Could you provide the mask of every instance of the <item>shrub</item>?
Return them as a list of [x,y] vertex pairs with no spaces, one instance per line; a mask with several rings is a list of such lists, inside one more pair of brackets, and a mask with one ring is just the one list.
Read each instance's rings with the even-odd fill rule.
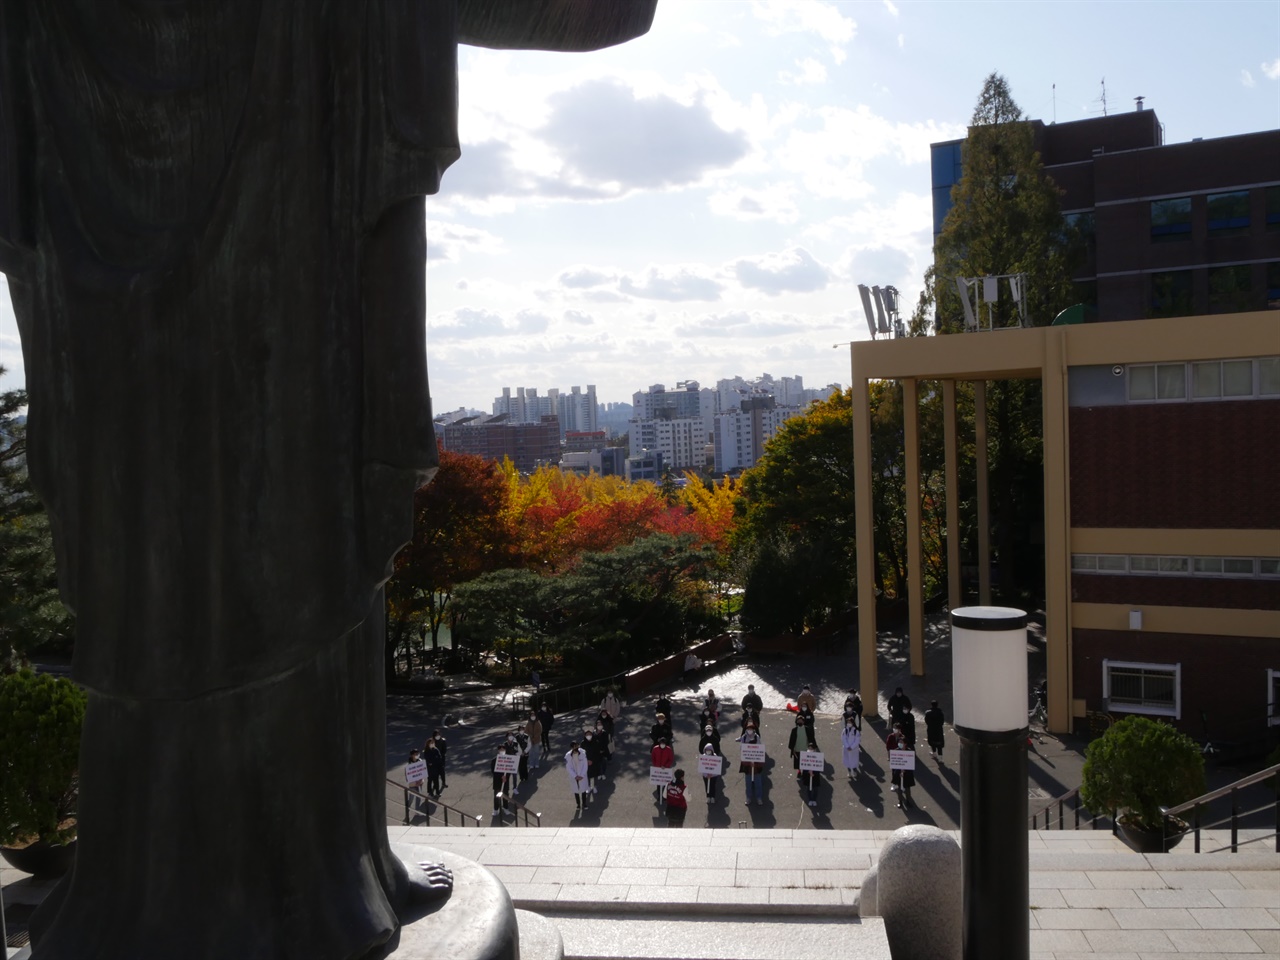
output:
[[26,670],[0,678],[0,776],[0,845],[14,845],[37,839],[52,843],[65,843],[74,833],[74,827],[64,823],[74,812],[81,731],[87,696],[69,680]]
[[1160,808],[1178,805],[1205,792],[1204,760],[1200,749],[1194,740],[1167,724],[1134,714],[1117,722],[1087,748],[1080,794],[1082,804],[1096,813],[1113,810],[1124,812],[1127,823],[1142,829],[1161,830],[1165,819]]

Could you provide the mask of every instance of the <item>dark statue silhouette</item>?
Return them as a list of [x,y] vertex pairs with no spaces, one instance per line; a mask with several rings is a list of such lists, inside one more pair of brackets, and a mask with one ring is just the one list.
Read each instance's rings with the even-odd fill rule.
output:
[[380,949],[415,902],[449,894],[447,871],[402,863],[386,839],[382,589],[393,555],[411,533],[412,492],[436,465],[426,374],[424,200],[456,157],[457,44],[584,51],[624,41],[648,30],[654,0],[168,0],[0,0],[0,267],[7,273],[22,340],[29,398],[29,471],[52,519],[63,596],[79,619],[73,676],[90,691],[82,750],[77,865],[33,921],[36,958],[357,958]]

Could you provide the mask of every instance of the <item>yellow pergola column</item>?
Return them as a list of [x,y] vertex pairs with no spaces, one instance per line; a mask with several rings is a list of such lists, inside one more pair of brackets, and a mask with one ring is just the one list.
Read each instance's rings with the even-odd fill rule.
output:
[[875,552],[873,518],[869,385],[858,344],[851,346],[851,369],[853,466],[856,542],[856,588],[858,607],[858,637],[859,683],[866,715],[878,717],[878,676],[875,601]]
[[987,426],[986,413],[986,380],[975,380],[974,385],[975,409],[975,449],[978,549],[979,605],[991,605],[991,572]]
[[917,381],[912,378],[902,379],[903,399],[905,482],[906,509],[905,514],[908,575],[909,665],[912,676],[925,675],[923,633],[924,629],[921,527],[920,471]]
[[1072,710],[1070,594],[1070,525],[1068,431],[1069,420],[1067,339],[1066,328],[1053,328],[1046,332],[1044,361],[1042,369],[1042,429],[1044,458],[1045,572],[1046,598],[1046,655],[1049,711],[1048,726],[1053,732],[1066,732],[1070,730]]
[[952,379],[942,380],[944,428],[944,461],[946,512],[948,603],[950,611],[962,606],[962,578],[959,523],[959,467],[956,381]]

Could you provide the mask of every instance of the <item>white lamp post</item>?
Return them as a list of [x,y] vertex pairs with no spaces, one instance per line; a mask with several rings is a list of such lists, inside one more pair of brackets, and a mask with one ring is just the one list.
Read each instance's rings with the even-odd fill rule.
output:
[[963,924],[963,953],[965,960],[1029,960],[1029,891],[1027,753],[1027,693],[1026,612],[1012,608],[976,606],[957,608],[951,614],[952,631],[954,728],[960,739],[961,837]]

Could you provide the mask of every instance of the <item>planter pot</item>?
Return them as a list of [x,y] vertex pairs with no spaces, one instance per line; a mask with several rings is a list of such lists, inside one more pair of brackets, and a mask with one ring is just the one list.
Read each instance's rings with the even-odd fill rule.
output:
[[1131,847],[1142,853],[1157,853],[1169,851],[1180,842],[1188,825],[1183,821],[1171,817],[1165,819],[1161,828],[1152,829],[1130,823],[1122,818],[1119,822],[1119,829]]
[[50,844],[44,841],[38,841],[25,847],[0,847],[0,856],[15,869],[30,874],[37,879],[52,879],[63,876],[71,867],[74,861],[76,843],[74,839],[65,844]]

